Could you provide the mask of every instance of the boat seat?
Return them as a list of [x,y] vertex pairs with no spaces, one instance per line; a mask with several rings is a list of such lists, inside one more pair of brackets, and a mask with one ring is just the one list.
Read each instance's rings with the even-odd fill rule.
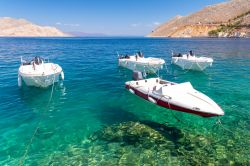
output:
[[29,62],[23,62],[22,65],[31,65],[31,63]]

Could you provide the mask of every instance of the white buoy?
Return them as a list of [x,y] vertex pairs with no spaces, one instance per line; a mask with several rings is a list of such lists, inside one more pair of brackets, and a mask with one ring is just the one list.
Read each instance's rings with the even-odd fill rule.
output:
[[62,70],[61,75],[61,79],[64,80],[64,72]]
[[148,100],[153,103],[156,104],[156,99],[155,101],[152,97],[148,97]]
[[128,90],[133,94],[135,94],[134,90],[130,89]]
[[22,85],[22,79],[20,75],[18,73],[18,86],[21,87]]

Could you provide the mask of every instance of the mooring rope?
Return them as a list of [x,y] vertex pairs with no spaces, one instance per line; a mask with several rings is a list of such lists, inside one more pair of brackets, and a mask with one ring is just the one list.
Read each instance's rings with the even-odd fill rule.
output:
[[234,133],[224,126],[221,121],[219,117],[218,118],[216,122],[216,125],[218,125],[222,127],[223,130],[224,128],[224,130],[229,132],[233,134],[234,134]]
[[166,72],[168,73],[166,74],[171,74],[168,68],[167,64],[164,64]]
[[[19,162],[19,165],[22,166],[28,153],[30,147],[33,142],[34,139],[37,132],[40,127],[40,125],[42,121],[42,119],[46,111],[43,111],[40,117],[40,119],[34,131],[30,140],[25,149],[25,151]],[[55,69],[53,69],[54,71],[54,75],[52,87],[49,100],[47,106],[48,108],[49,106],[49,105],[52,99],[54,90],[55,76],[55,70],[57,69],[57,65]]]
[[[144,72],[146,67],[148,69],[154,71],[156,69],[154,67],[150,67],[150,65],[144,65]],[[155,75],[159,78],[160,78],[159,73],[159,69],[157,67],[157,72],[156,72],[151,73]]]

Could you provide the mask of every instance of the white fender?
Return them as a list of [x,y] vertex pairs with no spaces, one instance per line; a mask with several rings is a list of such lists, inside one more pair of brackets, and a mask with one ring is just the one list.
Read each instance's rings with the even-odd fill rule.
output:
[[64,72],[62,70],[61,75],[61,79],[64,80]]
[[153,103],[156,104],[156,99],[155,101],[152,97],[148,97],[148,100]]
[[129,89],[129,90],[132,94],[136,94],[135,93],[133,89]]
[[18,86],[21,87],[22,85],[22,79],[20,75],[18,73]]

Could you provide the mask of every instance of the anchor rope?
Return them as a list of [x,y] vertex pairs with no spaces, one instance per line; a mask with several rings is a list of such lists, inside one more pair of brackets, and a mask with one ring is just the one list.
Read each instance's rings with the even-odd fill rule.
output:
[[[150,70],[154,71],[156,69],[154,67],[150,67],[150,65],[144,65],[144,71],[145,73],[145,68],[149,69]],[[160,78],[159,73],[159,69],[157,67],[157,72],[156,72],[151,73],[155,75],[159,78]],[[159,64],[161,63],[157,64],[157,65],[161,65]]]
[[165,66],[165,69],[168,74],[171,74],[168,68],[167,64],[163,65]]
[[179,122],[183,123],[184,124],[179,118],[176,118],[178,117],[174,114],[172,109],[170,107],[170,111],[173,117]]
[[220,126],[220,128],[221,126],[223,130],[224,128],[224,130],[229,132],[233,134],[234,134],[234,133],[224,126],[221,121],[219,117],[218,118],[216,122],[216,125]]
[[[173,110],[171,108],[169,101],[171,98],[168,98],[168,105],[171,113],[174,118],[179,122],[184,123],[178,118],[177,118],[173,112]],[[165,96],[164,95],[164,97],[165,97]]]
[[[36,127],[33,133],[29,142],[26,146],[25,151],[19,162],[19,165],[22,166],[24,161],[25,161],[25,159],[27,155],[31,145],[32,144],[36,134],[37,134],[37,132],[40,127],[42,120],[42,119],[44,116],[46,111],[43,111],[40,117],[39,122],[38,122]],[[51,90],[50,97],[48,103],[46,107],[49,107],[49,105],[52,99],[54,90],[55,76],[55,70],[57,69],[57,65],[56,68],[53,69],[54,73],[53,82]]]

